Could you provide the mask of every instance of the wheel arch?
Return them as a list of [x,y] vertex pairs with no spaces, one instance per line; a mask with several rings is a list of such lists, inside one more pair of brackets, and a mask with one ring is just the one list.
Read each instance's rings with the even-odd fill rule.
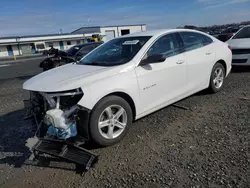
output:
[[225,69],[225,73],[227,73],[227,67],[226,62],[222,59],[220,59],[216,61],[211,68],[210,72],[210,76],[208,77],[206,87],[208,88],[210,84],[211,76],[212,71],[214,66],[218,63],[222,64],[222,65]]
[[90,124],[89,121],[91,114],[92,116],[93,110],[103,98],[110,96],[117,96],[123,98],[130,106],[132,111],[133,117],[132,116],[133,121],[135,121],[136,113],[136,106],[134,101],[132,97],[128,93],[121,91],[114,91],[104,95],[97,100],[93,106],[94,107],[89,108],[82,104],[79,104],[80,108],[81,107],[83,108],[78,112],[84,113],[82,114],[78,114],[83,118],[80,118],[81,128],[81,135],[88,140],[92,138],[90,138],[89,128]]
[[222,64],[225,70],[225,73],[227,73],[227,66],[225,61],[221,59],[219,60],[214,64],[221,63]]
[[118,91],[117,92],[113,92],[106,95],[99,100],[99,101],[104,98],[110,96],[114,96],[112,95],[117,96],[122,98],[130,105],[133,115],[133,121],[135,120],[136,114],[136,108],[135,103],[131,96],[128,94],[124,92]]

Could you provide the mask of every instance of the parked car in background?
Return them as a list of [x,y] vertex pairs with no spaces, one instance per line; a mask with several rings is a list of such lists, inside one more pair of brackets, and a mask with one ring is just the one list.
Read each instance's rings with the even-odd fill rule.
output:
[[79,60],[84,56],[97,47],[103,43],[104,42],[90,42],[92,43],[87,43],[76,45],[72,47],[66,51],[61,51],[57,49],[53,48],[53,50],[49,50],[48,49],[47,54],[54,55],[51,57],[49,57],[42,61],[39,66],[45,71],[59,66],[64,65],[68,63],[75,62]]
[[227,42],[229,45],[231,47],[233,56],[232,65],[250,65],[250,26],[245,26],[235,35],[229,40]]
[[[126,134],[133,121],[143,117],[162,108],[178,101],[197,92],[208,88],[214,93],[218,92],[222,89],[225,77],[229,74],[231,67],[232,53],[226,44],[209,35],[198,31],[183,29],[174,29],[170,30],[165,30],[149,31],[125,35],[121,37],[110,40],[84,57],[77,64],[69,64],[40,74],[30,79],[24,83],[23,89],[31,91],[31,101],[35,100],[36,108],[35,115],[39,117],[44,117],[45,134],[51,135],[59,139],[74,137],[76,133],[70,129],[74,130],[77,125],[78,134],[81,138],[90,139],[103,146],[108,146],[119,142]],[[40,110],[36,109],[40,106]],[[70,132],[74,132],[73,136]]]
[[239,29],[239,27],[230,27],[222,31],[222,33],[217,35],[217,37],[220,41],[225,42],[231,38],[234,34],[236,34]]

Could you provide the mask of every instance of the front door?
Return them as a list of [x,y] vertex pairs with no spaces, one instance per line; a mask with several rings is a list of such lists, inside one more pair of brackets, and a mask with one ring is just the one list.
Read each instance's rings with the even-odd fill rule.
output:
[[13,56],[14,54],[13,55],[13,50],[11,45],[8,45],[7,48],[8,54],[9,56]]
[[59,42],[60,50],[64,50],[64,46],[63,41],[61,41]]
[[32,54],[35,54],[36,50],[34,43],[32,43],[30,44],[31,48]]
[[140,93],[140,101],[141,107],[140,111],[144,113],[150,112],[157,108],[162,107],[176,101],[187,91],[187,68],[184,54],[182,52],[182,45],[175,34],[167,34],[158,39],[149,49],[143,58],[145,59],[156,54],[164,54],[168,58],[163,62],[157,62],[144,65],[140,65],[136,68],[136,72],[139,85]]

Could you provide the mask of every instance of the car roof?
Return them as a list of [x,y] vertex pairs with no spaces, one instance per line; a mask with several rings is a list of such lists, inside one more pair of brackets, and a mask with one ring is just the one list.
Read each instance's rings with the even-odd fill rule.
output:
[[160,29],[158,30],[151,30],[140,32],[132,33],[127,35],[121,36],[124,37],[132,37],[147,36],[160,36],[160,35],[169,33],[174,32],[189,31],[193,32],[204,33],[197,30],[187,29]]

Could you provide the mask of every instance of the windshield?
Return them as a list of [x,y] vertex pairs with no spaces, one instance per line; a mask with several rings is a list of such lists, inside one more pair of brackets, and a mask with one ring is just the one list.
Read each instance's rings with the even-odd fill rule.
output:
[[250,38],[250,27],[245,27],[239,31],[233,38],[234,39],[235,39]]
[[79,51],[80,47],[78,46],[74,46],[70,48],[69,48],[66,52],[68,55],[73,56]]
[[142,36],[140,37],[127,37],[114,39],[109,41],[90,53],[90,54],[83,58],[78,64],[91,65],[108,66],[112,66],[124,64],[130,61],[138,52],[151,37],[149,36]]

